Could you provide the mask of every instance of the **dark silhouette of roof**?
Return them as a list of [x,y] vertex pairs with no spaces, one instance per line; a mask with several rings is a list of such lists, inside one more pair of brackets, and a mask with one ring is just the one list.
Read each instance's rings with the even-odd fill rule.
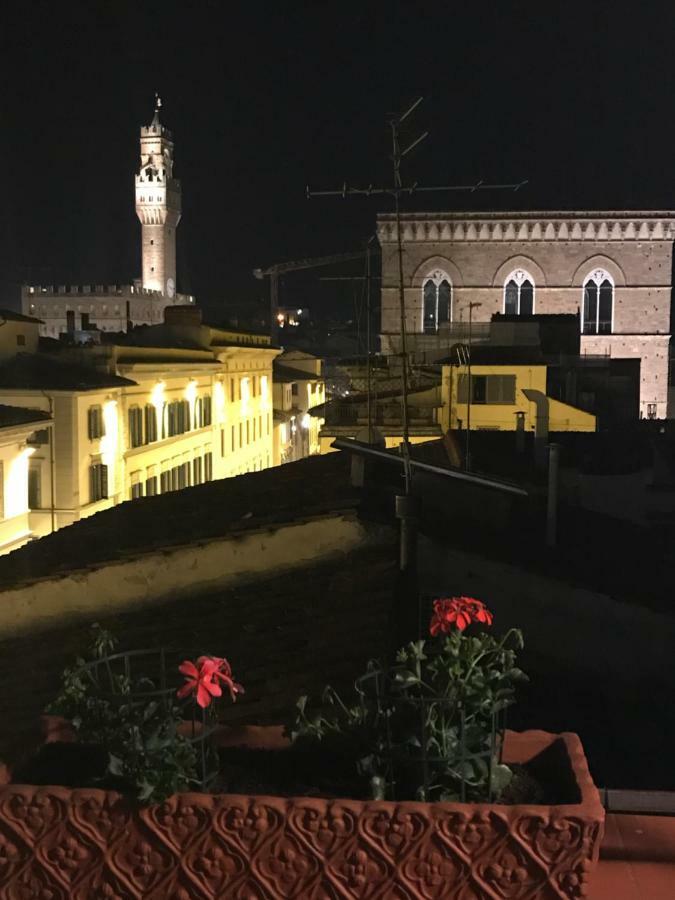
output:
[[38,324],[42,324],[42,320],[34,317],[27,316],[9,309],[4,308],[0,308],[0,318],[4,319],[8,321],[25,322]]
[[8,389],[85,391],[103,388],[130,386],[137,383],[132,380],[88,367],[57,361],[45,355],[21,353],[15,356],[0,367],[0,388]]
[[33,423],[38,424],[51,419],[50,414],[40,410],[11,406],[0,404],[0,428]]
[[294,369],[281,365],[274,364],[274,382],[290,383],[298,381],[312,381],[323,380],[322,376]]

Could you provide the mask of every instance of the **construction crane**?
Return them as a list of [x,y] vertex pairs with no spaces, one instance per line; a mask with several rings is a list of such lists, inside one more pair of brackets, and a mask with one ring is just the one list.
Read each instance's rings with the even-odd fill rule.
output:
[[288,272],[321,267],[339,263],[357,260],[362,260],[366,258],[366,250],[351,252],[284,262],[275,264],[265,269],[257,268],[253,270],[254,277],[261,280],[268,276],[270,280],[270,334],[274,343],[277,332],[277,323],[276,316],[278,305],[278,292],[279,276]]

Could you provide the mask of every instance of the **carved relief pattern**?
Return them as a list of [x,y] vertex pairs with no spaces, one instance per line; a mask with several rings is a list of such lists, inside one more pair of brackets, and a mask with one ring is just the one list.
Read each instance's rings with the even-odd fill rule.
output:
[[[420,242],[433,243],[450,241],[459,242],[479,242],[492,241],[509,242],[554,241],[635,241],[666,240],[671,241],[675,239],[675,222],[665,219],[581,220],[553,220],[532,218],[527,220],[446,221],[427,219],[420,221],[404,222],[402,237],[405,242]],[[396,238],[395,223],[382,219],[378,224],[378,237],[381,243],[394,242]]]
[[561,807],[500,807],[239,796],[182,794],[159,806],[135,809],[116,794],[101,791],[9,785],[0,789],[0,898],[83,898],[178,900],[298,898],[317,900],[400,900],[454,898],[473,900],[487,896],[507,900],[531,898],[580,898],[584,895],[601,836],[601,823],[573,806],[574,814],[564,814]]

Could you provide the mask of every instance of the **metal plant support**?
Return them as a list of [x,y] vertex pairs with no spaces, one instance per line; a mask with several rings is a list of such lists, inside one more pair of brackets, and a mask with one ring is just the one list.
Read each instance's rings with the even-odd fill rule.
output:
[[[492,708],[486,716],[490,722],[488,746],[472,750],[467,734],[471,723],[467,722],[464,708],[457,698],[447,698],[403,695],[394,688],[391,673],[374,666],[369,672],[357,679],[355,684],[363,708],[374,702],[384,738],[380,762],[385,773],[385,799],[396,800],[411,799],[401,785],[402,775],[406,770],[415,772],[418,800],[431,800],[438,785],[434,784],[435,776],[442,770],[453,773],[452,777],[456,782],[459,801],[493,802],[497,796],[493,783],[493,765],[500,761],[504,734],[506,727],[506,710]],[[458,745],[442,754],[431,752],[428,722],[433,708],[447,716],[448,723],[457,722]],[[484,797],[468,796],[466,780],[462,776],[472,762],[482,760],[488,772],[487,787]],[[404,718],[407,729],[411,720],[416,727],[417,751],[413,751],[411,741],[397,741],[398,718],[402,711],[413,712],[409,720]]]
[[202,791],[208,791],[218,773],[217,758],[211,740],[217,725],[212,705],[206,709],[201,709],[194,701],[177,701],[176,692],[182,685],[182,677],[178,671],[178,666],[185,658],[195,658],[188,653],[164,648],[135,650],[109,654],[88,662],[78,668],[77,672],[92,682],[98,698],[118,706],[127,705],[138,712],[139,720],[149,703],[156,702],[169,714],[172,707],[179,706],[185,714],[184,719],[188,733],[184,735],[197,751],[198,765],[198,784]]

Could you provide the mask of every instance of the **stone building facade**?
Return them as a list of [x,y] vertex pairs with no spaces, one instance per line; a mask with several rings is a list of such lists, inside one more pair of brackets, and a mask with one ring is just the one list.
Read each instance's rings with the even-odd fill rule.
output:
[[25,315],[38,317],[42,320],[40,335],[57,338],[63,333],[69,332],[84,341],[90,331],[124,332],[134,325],[153,325],[162,323],[166,306],[195,304],[195,297],[176,293],[176,230],[181,214],[181,183],[173,178],[173,144],[171,132],[162,125],[159,118],[160,101],[158,97],[151,124],[140,128],[140,167],[135,179],[136,209],[141,225],[142,278],[129,285],[108,285],[60,286],[26,285],[22,287],[21,298],[22,311]]
[[[579,315],[582,354],[641,359],[640,416],[664,419],[668,413],[668,394],[675,211],[574,212],[432,213],[405,214],[402,220],[403,264],[407,332],[412,357],[429,362],[445,357],[454,343],[468,340],[469,305],[471,309],[472,342],[480,341],[487,331],[487,324],[495,313],[574,313]],[[378,235],[382,250],[381,349],[386,355],[400,352],[400,325],[396,223],[392,214],[378,216]]]

